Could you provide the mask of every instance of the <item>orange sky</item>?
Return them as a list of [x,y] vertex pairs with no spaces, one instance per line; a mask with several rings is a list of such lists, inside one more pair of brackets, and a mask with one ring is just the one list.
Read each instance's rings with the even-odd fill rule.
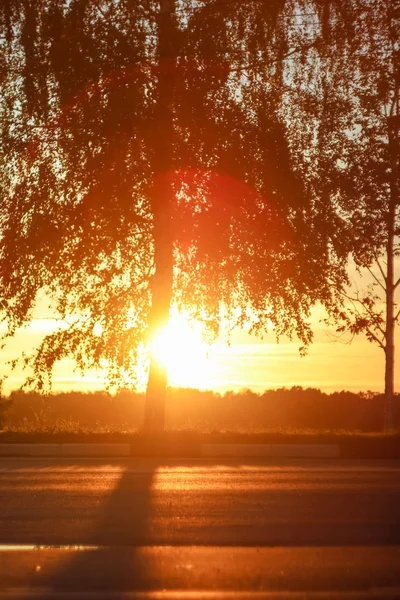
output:
[[[353,391],[366,390],[383,391],[384,352],[360,336],[350,345],[332,342],[329,337],[327,328],[315,321],[315,340],[305,358],[300,357],[298,351],[299,343],[283,340],[276,345],[272,334],[263,342],[249,336],[244,332],[237,332],[234,336],[230,347],[219,341],[207,353],[207,348],[196,345],[192,348],[188,342],[178,355],[176,363],[172,363],[170,384],[224,391],[230,389],[250,388],[256,391],[284,386],[288,387],[296,385],[317,387],[325,391],[340,390],[344,389]],[[54,390],[80,389],[89,390],[104,389],[104,382],[99,374],[89,373],[83,378],[72,370],[72,362],[64,361],[56,367],[54,375]],[[11,342],[7,354],[3,350],[1,358],[5,359],[39,341],[43,331],[50,327],[51,321],[36,321],[26,331],[19,333],[17,338]],[[17,388],[22,381],[20,373],[11,377],[7,384],[6,391]],[[400,369],[396,369],[395,387],[398,391],[400,387]],[[183,355],[185,362],[182,369],[179,365]]]
[[[328,392],[337,390],[364,391],[383,391],[384,381],[384,352],[375,344],[369,343],[364,336],[357,336],[350,345],[332,341],[332,332],[321,321],[325,314],[322,308],[316,307],[312,314],[312,326],[314,333],[314,343],[310,346],[307,357],[299,357],[299,342],[291,342],[284,338],[277,344],[272,333],[268,334],[263,342],[242,331],[234,332],[231,347],[221,340],[209,349],[201,343],[200,333],[195,326],[193,334],[184,318],[179,317],[171,332],[171,338],[176,346],[163,352],[170,358],[170,385],[222,391],[249,388],[259,392],[267,388],[290,387],[295,385],[316,387]],[[105,388],[101,373],[90,372],[83,377],[73,371],[73,362],[65,360],[55,367],[53,385],[54,391],[77,389],[92,391]],[[44,333],[53,331],[56,323],[52,318],[34,320],[27,328],[18,333],[16,338],[10,341],[6,350],[0,351],[0,364],[39,343]],[[23,381],[21,372],[16,372],[8,380],[5,387],[6,392],[19,387]],[[395,390],[400,392],[400,357],[395,366]],[[46,303],[43,298],[39,302],[41,315],[50,317],[51,313],[44,309]],[[400,259],[396,259],[396,272],[400,273]],[[369,283],[368,278],[358,279],[364,286]],[[396,329],[395,342],[399,342],[399,328]],[[357,274],[351,269],[351,278],[356,281]],[[400,285],[395,299],[400,303]],[[143,373],[142,382],[144,387],[146,377]]]

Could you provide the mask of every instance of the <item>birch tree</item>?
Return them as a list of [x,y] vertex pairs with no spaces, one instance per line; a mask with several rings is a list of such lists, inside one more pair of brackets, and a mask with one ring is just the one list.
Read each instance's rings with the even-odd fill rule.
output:
[[[106,367],[110,385],[134,385],[140,346],[151,342],[155,332],[167,324],[171,305],[186,306],[196,318],[202,319],[214,337],[219,331],[222,311],[231,324],[243,325],[250,313],[254,332],[262,333],[272,323],[277,337],[296,333],[304,347],[311,342],[312,334],[308,320],[310,308],[318,300],[333,306],[336,293],[328,280],[341,278],[344,253],[335,259],[324,212],[309,191],[297,161],[285,111],[288,60],[302,49],[314,45],[292,33],[299,30],[297,2],[251,0],[248,4],[218,1],[177,7],[173,0],[148,1],[112,0],[5,0],[0,7],[2,66],[1,124],[3,202],[1,208],[1,294],[9,336],[33,318],[38,293],[47,295],[61,327],[46,337],[31,356],[22,356],[22,363],[33,371],[26,382],[43,390],[50,385],[53,365],[64,357],[73,357],[80,369]],[[163,430],[167,368],[151,356],[145,420],[147,429]]]

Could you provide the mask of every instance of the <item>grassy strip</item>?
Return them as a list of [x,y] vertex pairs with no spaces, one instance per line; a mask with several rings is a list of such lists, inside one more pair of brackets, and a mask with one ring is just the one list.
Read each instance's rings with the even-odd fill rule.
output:
[[201,444],[339,444],[341,458],[394,459],[400,459],[400,430],[389,434],[379,433],[369,433],[330,431],[299,431],[295,432],[271,431],[252,433],[223,432],[205,433],[189,431],[168,431],[161,435],[151,435],[143,433],[123,433],[119,432],[109,433],[51,433],[47,432],[29,433],[2,431],[0,435],[0,443],[23,444],[51,443],[55,444],[72,443],[126,443],[131,445],[131,456],[139,457],[168,458],[198,458],[202,456]]
[[220,443],[233,444],[301,444],[358,443],[371,445],[384,444],[400,444],[400,429],[390,433],[366,433],[354,431],[306,430],[236,431],[206,432],[187,430],[167,431],[162,434],[152,435],[141,432],[128,432],[108,431],[104,432],[78,431],[74,432],[68,431],[43,431],[31,432],[4,430],[0,432],[0,443],[129,443],[134,444],[142,442],[151,443],[210,444]]

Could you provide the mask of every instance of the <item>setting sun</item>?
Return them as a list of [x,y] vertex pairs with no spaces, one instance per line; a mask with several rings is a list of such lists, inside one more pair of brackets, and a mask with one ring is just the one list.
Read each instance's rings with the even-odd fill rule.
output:
[[153,350],[155,357],[167,367],[169,385],[193,387],[201,385],[207,369],[207,360],[208,346],[202,339],[202,325],[198,321],[189,320],[188,316],[175,311],[171,315],[167,327],[157,333],[153,341]]

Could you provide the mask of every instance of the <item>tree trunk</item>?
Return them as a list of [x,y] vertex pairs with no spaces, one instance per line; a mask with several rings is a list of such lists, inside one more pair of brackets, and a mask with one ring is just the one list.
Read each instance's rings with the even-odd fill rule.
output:
[[385,417],[384,424],[385,430],[390,430],[394,428],[393,413],[394,385],[394,354],[395,350],[394,341],[395,322],[394,313],[394,294],[395,290],[394,279],[394,247],[396,216],[397,196],[397,173],[398,151],[397,144],[398,140],[397,123],[396,119],[388,119],[388,138],[391,163],[390,192],[387,222],[388,230],[387,253],[386,308],[385,352]]
[[[173,266],[172,251],[172,241],[170,219],[170,209],[172,189],[171,173],[165,172],[157,177],[153,190],[154,240],[155,272],[152,285],[152,303],[149,322],[151,345],[156,335],[167,326],[169,318],[172,289]],[[167,380],[167,372],[166,365],[158,360],[151,349],[150,360],[150,365],[146,396],[145,417],[144,429],[154,431],[163,431],[164,427]]]
[[[385,396],[384,429],[388,431],[394,428],[393,415],[394,381],[394,331],[395,327],[394,314],[394,297],[393,274],[393,255],[388,254],[388,278],[386,296],[386,307],[385,356]],[[389,284],[389,273],[390,271],[389,264],[392,263],[392,280]]]
[[[158,79],[156,95],[155,124],[153,136],[154,152],[154,178],[151,199],[152,204],[155,271],[152,284],[152,303],[149,320],[150,344],[158,332],[167,326],[169,317],[172,294],[173,266],[173,247],[171,225],[171,204],[173,196],[172,178],[173,174],[173,98],[176,52],[176,33],[174,16],[175,0],[160,0],[158,55],[159,53]],[[146,396],[144,427],[147,431],[160,432],[164,430],[167,381],[166,365],[161,363],[151,350],[149,375]]]

